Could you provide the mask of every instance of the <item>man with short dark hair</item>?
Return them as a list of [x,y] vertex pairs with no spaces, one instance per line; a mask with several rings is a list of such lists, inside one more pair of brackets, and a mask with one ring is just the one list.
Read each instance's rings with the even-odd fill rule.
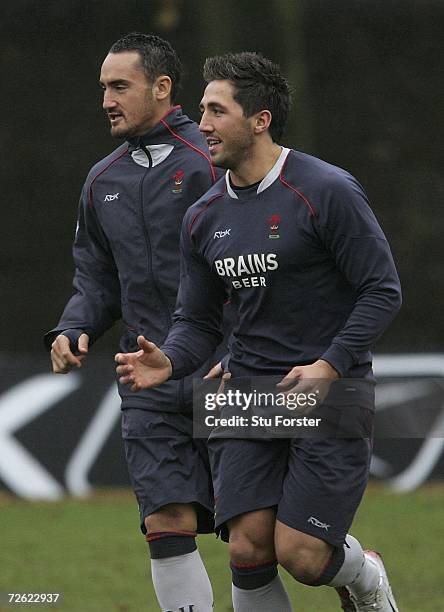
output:
[[[213,163],[228,171],[185,215],[182,231],[182,273],[175,322],[161,349],[140,336],[138,353],[116,355],[120,380],[137,391],[192,372],[211,351],[218,337],[223,299],[228,289],[238,314],[227,366],[233,382],[247,377],[278,376],[283,380],[277,386],[288,393],[303,388],[306,393],[339,378],[352,379],[346,400],[350,417],[373,408],[373,396],[365,382],[373,383],[371,350],[398,310],[401,302],[399,281],[386,238],[372,212],[362,187],[348,172],[313,157],[279,145],[290,106],[289,86],[276,65],[256,53],[239,53],[208,59],[203,70],[207,85],[200,105],[202,114],[200,129],[205,134]],[[337,589],[344,611],[398,611],[380,555],[364,550],[348,531],[367,484],[371,452],[370,434],[345,437],[298,437],[286,439],[252,439],[211,437],[209,444],[216,503],[216,526],[229,541],[235,612],[284,612],[292,609],[277,572],[277,561],[299,582],[312,586],[329,585]]]
[[[175,304],[179,277],[179,237],[183,214],[216,180],[206,144],[195,123],[183,114],[180,106],[173,106],[180,84],[182,68],[176,53],[168,42],[152,34],[131,33],[113,44],[101,67],[100,85],[103,90],[103,107],[110,123],[112,136],[126,141],[91,169],[82,191],[74,249],[76,293],[69,301],[56,328],[46,335],[45,342],[51,353],[54,373],[64,373],[81,366],[91,344],[120,318],[127,325],[120,344],[121,350],[129,351],[137,349],[136,337],[144,333],[160,342],[166,338]],[[162,610],[205,612],[212,610],[213,599],[211,585],[195,544],[196,533],[213,531],[213,496],[206,447],[202,440],[193,440],[190,415],[191,381],[172,381],[160,389],[137,394],[119,384],[122,401],[122,429],[129,472],[139,505],[141,525],[150,549],[153,583]]]

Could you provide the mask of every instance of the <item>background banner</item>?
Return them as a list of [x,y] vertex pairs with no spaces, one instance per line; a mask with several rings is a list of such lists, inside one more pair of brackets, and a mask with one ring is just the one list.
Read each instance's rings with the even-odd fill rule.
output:
[[[53,375],[49,370],[48,358],[43,355],[39,358],[23,356],[0,357],[1,372],[0,385],[0,488],[24,498],[58,499],[66,495],[83,496],[96,487],[130,486],[120,439],[120,401],[114,384],[114,363],[112,359],[91,355],[80,370],[66,375]],[[375,358],[375,371],[378,381],[376,388],[376,420],[374,453],[371,466],[372,477],[381,481],[394,490],[412,490],[430,479],[444,479],[444,354],[419,355],[380,355]]]

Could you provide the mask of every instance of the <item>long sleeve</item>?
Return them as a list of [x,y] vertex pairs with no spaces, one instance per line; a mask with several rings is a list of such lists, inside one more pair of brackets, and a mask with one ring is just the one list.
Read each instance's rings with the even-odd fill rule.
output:
[[356,292],[357,297],[351,312],[342,328],[333,339],[330,346],[321,357],[327,361],[342,375],[346,375],[349,368],[359,361],[359,355],[371,350],[376,341],[388,326],[401,306],[401,292],[399,280],[388,243],[379,225],[368,204],[365,194],[357,181],[348,175],[345,180],[338,181],[332,185],[326,211],[321,212],[319,220],[319,233],[326,248],[331,254],[341,272]]
[[70,298],[56,327],[47,333],[44,338],[45,345],[49,348],[53,340],[57,335],[66,330],[74,331],[70,336],[75,336],[75,330],[83,331],[89,335],[91,344],[99,337],[117,320],[121,317],[120,294],[120,287],[118,275],[110,247],[98,222],[93,206],[88,200],[88,189],[85,185],[80,199],[77,229],[73,249],[75,272],[73,283],[76,293]]
[[225,288],[223,282],[212,272],[205,261],[195,249],[189,233],[187,215],[182,226],[181,241],[181,272],[180,283],[175,312],[173,316],[173,325],[164,343],[161,348],[172,362],[173,370],[172,378],[177,379],[193,372],[209,358],[224,336],[221,332],[223,303],[225,295]]

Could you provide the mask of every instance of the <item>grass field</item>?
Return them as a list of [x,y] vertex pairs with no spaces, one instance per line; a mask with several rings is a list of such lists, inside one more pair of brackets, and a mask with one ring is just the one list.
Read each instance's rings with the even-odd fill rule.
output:
[[[69,499],[59,503],[29,503],[5,496],[0,498],[1,533],[0,540],[0,593],[32,593],[59,592],[64,594],[55,606],[39,605],[7,605],[3,594],[0,611],[21,610],[58,610],[65,612],[134,612],[159,611],[150,581],[147,547],[138,531],[136,505],[130,492],[102,492],[85,501]],[[431,485],[411,494],[393,495],[375,487],[369,489],[355,521],[353,532],[365,546],[372,547],[383,552],[401,612],[444,612],[444,487]],[[215,597],[215,612],[231,612],[230,583],[226,545],[210,536],[200,538],[200,549],[212,580]],[[313,589],[297,584],[282,572],[296,612],[336,612],[340,610],[335,594],[327,587]]]

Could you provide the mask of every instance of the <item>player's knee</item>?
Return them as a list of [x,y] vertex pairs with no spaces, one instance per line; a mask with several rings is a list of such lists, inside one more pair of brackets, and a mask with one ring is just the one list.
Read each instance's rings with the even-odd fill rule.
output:
[[193,506],[189,504],[168,504],[145,518],[144,523],[148,533],[155,531],[186,531],[195,532],[197,528],[197,519],[196,512]]
[[237,530],[230,533],[229,550],[231,563],[239,565],[263,563],[275,559],[275,554],[272,534],[263,531],[257,532],[245,532]]
[[231,563],[236,565],[261,563],[270,561],[275,559],[274,542],[275,512],[271,508],[258,511],[252,512],[241,515],[228,522],[228,526],[230,535],[229,540],[229,547]]
[[308,539],[303,537],[286,540],[282,539],[276,543],[276,554],[278,562],[299,582],[309,585],[315,583],[325,566],[328,562],[331,555],[331,547],[323,541],[313,542],[314,538]]
[[230,552],[230,562],[232,574],[232,582],[238,588],[247,590],[259,588],[271,582],[277,573],[277,565],[275,555],[273,537],[273,532],[269,530],[243,530],[238,528],[230,531],[230,540],[229,544]]
[[289,547],[277,551],[277,557],[279,564],[283,567],[298,581],[305,584],[309,584],[315,581],[321,570],[321,566],[316,555],[311,550]]

